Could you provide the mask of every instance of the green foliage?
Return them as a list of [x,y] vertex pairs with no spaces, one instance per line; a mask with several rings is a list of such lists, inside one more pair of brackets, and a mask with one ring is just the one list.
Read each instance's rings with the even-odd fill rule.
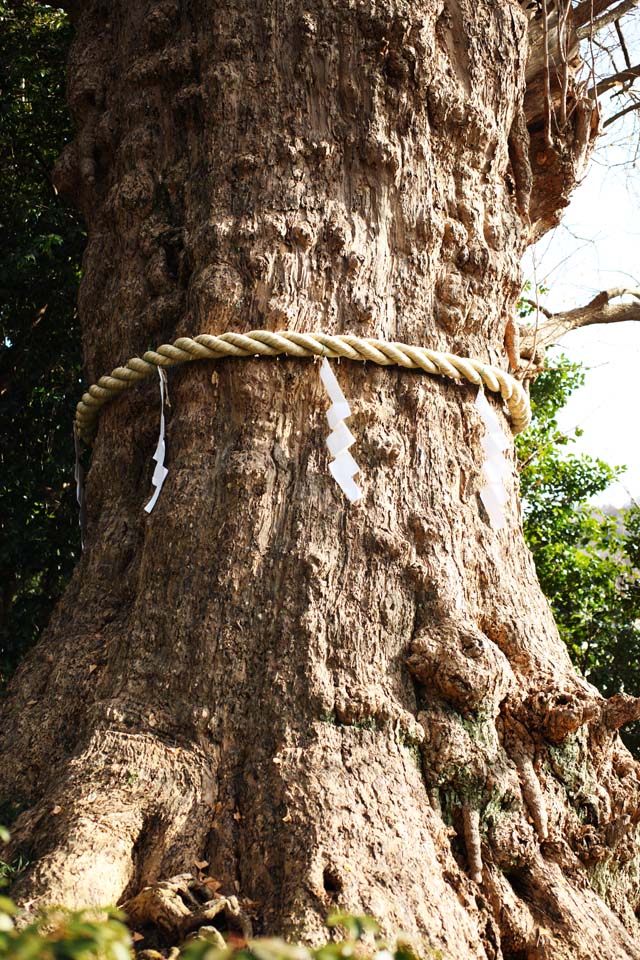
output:
[[70,426],[80,379],[80,340],[75,304],[84,236],[79,220],[57,197],[51,180],[54,162],[71,134],[64,93],[64,65],[71,29],[63,12],[45,4],[26,0],[11,3],[0,0],[0,559],[0,687],[46,621],[70,573],[79,547],[73,480],[73,445]]
[[311,948],[298,944],[290,944],[279,938],[265,938],[253,940],[238,948],[229,947],[222,949],[202,939],[196,940],[184,947],[180,955],[183,960],[419,960],[427,957],[436,960],[443,955],[427,945],[400,936],[391,943],[379,937],[379,925],[372,917],[335,913],[328,917],[326,923],[330,929],[344,929],[347,934],[346,938],[326,943],[316,948]]
[[[26,868],[29,864],[29,860],[20,854],[11,863],[0,859],[0,889],[9,887]],[[6,842],[8,836],[0,829],[0,842]]]
[[[526,319],[530,317],[536,312],[537,300],[532,300],[531,295],[534,290],[533,284],[529,281],[526,281],[523,288],[523,294],[517,305],[518,313],[520,319]],[[547,287],[541,284],[537,284],[537,297],[544,295],[549,292]]]
[[[11,900],[0,896],[0,960],[133,960],[134,954],[131,937],[120,912],[112,908],[101,911],[71,911],[60,909],[45,912],[29,925],[19,929],[15,922],[20,913]],[[353,960],[420,960],[427,957],[436,960],[443,955],[426,945],[399,936],[392,944],[379,938],[379,926],[371,917],[336,914],[328,918],[327,926],[347,930],[347,938],[329,942],[317,948],[288,943],[280,938],[263,938],[222,947],[204,937],[188,941],[180,951],[181,960]]]
[[380,931],[379,925],[373,917],[347,914],[346,913],[334,912],[327,917],[326,924],[329,929],[332,929],[340,927],[346,929],[349,939],[357,941],[361,941],[368,935],[377,935]]
[[5,960],[131,960],[132,954],[131,938],[119,912],[111,909],[97,913],[89,911],[69,911],[60,909],[47,912],[32,923],[20,929],[15,926],[15,919],[19,912],[10,900],[0,896],[0,959]]
[[[589,504],[590,497],[603,492],[623,470],[587,456],[577,456],[568,449],[580,431],[565,435],[558,428],[557,415],[572,394],[584,381],[583,367],[559,355],[531,386],[533,425],[516,440],[520,469],[525,538],[533,554],[541,585],[550,602],[562,636],[577,667],[608,696],[623,691],[640,695],[640,507],[633,505],[610,517]],[[631,728],[623,736],[634,750],[640,749],[640,731]]]

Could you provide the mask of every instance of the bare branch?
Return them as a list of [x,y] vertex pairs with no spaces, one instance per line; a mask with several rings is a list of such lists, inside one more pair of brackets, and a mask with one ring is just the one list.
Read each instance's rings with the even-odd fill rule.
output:
[[537,310],[541,313],[548,318],[552,318],[554,315],[552,312],[535,301],[528,298],[521,298],[521,301],[532,307]]
[[581,27],[605,12],[612,4],[616,0],[585,0],[572,9],[574,27]]
[[[640,288],[614,288],[601,292],[586,305],[567,311],[548,316],[546,322],[538,324],[535,339],[532,326],[520,325],[520,356],[525,359],[532,359],[534,354],[538,354],[573,330],[591,325],[632,321],[640,321]],[[633,297],[635,301],[613,304],[609,302],[625,295]]]
[[[576,31],[578,39],[584,39],[593,36],[612,23],[618,20],[635,7],[639,5],[640,0],[623,0],[614,9],[609,9],[611,2],[596,4],[586,0],[574,9],[574,23],[581,24]],[[600,17],[596,14],[602,10],[606,11]],[[597,18],[593,20],[591,10]]]
[[625,38],[622,29],[618,20],[615,20],[615,28],[627,68],[631,69],[631,63],[629,55]]
[[592,98],[596,95],[600,95],[620,83],[632,82],[640,77],[640,63],[630,68],[625,69],[602,80],[596,86],[591,88],[588,92],[588,96]]
[[609,60],[613,68],[613,73],[618,73],[619,69],[616,63],[613,55],[615,51],[612,51],[608,45],[599,41],[595,37],[592,40],[593,45],[599,49],[601,53],[605,55]]
[[603,129],[607,128],[610,125],[616,121],[623,116],[631,112],[635,111],[640,110],[640,102],[635,102],[606,120],[603,125]]

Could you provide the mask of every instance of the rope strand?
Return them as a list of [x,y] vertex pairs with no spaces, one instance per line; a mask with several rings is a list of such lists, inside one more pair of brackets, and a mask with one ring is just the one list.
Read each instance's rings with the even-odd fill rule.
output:
[[85,392],[76,409],[75,422],[78,436],[90,445],[96,432],[100,409],[115,396],[138,382],[151,376],[158,367],[171,367],[201,359],[238,358],[287,355],[300,358],[315,357],[343,358],[387,366],[395,365],[457,380],[464,379],[476,385],[484,384],[487,389],[500,395],[507,405],[515,434],[527,428],[531,418],[529,398],[520,382],[506,372],[479,360],[405,344],[349,335],[330,336],[323,334],[257,330],[246,334],[230,332],[217,336],[202,333],[194,338],[181,337],[172,344],[161,345],[154,351],[147,351],[143,356],[130,359],[125,366],[117,367],[109,375],[103,376]]

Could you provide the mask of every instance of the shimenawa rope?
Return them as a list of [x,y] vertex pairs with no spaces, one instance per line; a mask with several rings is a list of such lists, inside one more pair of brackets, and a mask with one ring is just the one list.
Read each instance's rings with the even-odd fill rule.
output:
[[100,409],[116,395],[153,374],[157,367],[170,367],[193,361],[233,357],[239,358],[286,355],[301,358],[317,357],[342,358],[388,366],[395,365],[410,369],[419,369],[430,374],[442,375],[456,380],[465,379],[478,386],[482,384],[492,392],[499,393],[508,406],[514,434],[523,431],[531,420],[531,411],[528,397],[520,382],[503,370],[478,360],[400,343],[346,335],[333,336],[317,333],[300,333],[293,331],[274,332],[258,330],[243,334],[228,332],[218,336],[203,334],[191,338],[183,337],[145,353],[142,358],[134,357],[91,386],[77,405],[75,419],[77,433],[89,445],[96,431]]

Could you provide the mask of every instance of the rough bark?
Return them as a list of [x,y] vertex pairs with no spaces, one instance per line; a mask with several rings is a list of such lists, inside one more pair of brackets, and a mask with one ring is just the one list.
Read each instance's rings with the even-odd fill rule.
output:
[[[637,705],[606,703],[570,666],[523,541],[514,473],[506,531],[493,532],[480,505],[482,431],[472,389],[407,371],[343,364],[336,371],[352,403],[366,498],[350,509],[327,472],[323,394],[314,364],[287,360],[228,360],[169,371],[168,478],[154,513],[145,515],[158,417],[156,388],[146,384],[103,410],[88,477],[86,550],[42,643],[21,667],[2,711],[3,795],[21,799],[24,811],[12,827],[14,848],[29,843],[32,865],[14,892],[31,906],[54,900],[70,905],[130,900],[158,881],[173,904],[186,872],[214,877],[231,907],[218,916],[252,915],[254,930],[315,939],[331,906],[375,915],[386,929],[416,932],[454,958],[637,958],[638,770],[614,732]],[[527,206],[543,182],[531,174],[525,101],[528,21],[519,6],[508,1],[202,0],[198,3],[95,1],[80,5],[68,76],[78,135],[59,165],[58,184],[82,206],[90,230],[80,302],[88,381],[147,348],[180,335],[260,327],[370,334],[475,355],[506,366],[505,334],[520,287],[519,257],[533,235]],[[588,142],[585,138],[554,174],[543,216],[554,217]],[[162,895],[147,892],[130,907],[135,920]]]

